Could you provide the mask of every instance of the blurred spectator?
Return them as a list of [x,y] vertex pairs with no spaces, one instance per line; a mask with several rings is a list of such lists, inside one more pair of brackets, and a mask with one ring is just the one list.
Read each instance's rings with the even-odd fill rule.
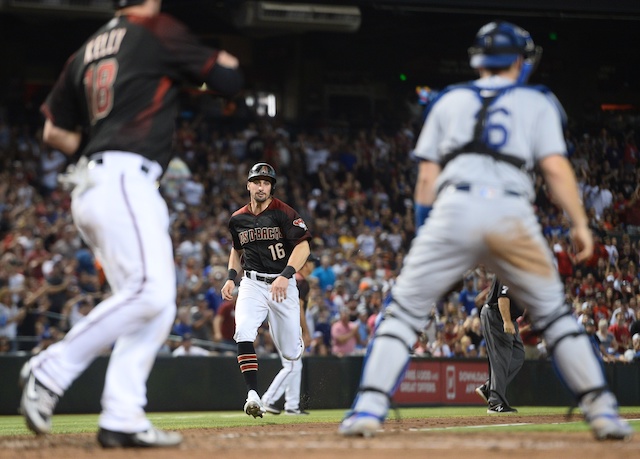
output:
[[540,358],[540,352],[538,346],[540,342],[540,338],[538,334],[533,331],[531,321],[527,310],[525,310],[522,315],[517,318],[516,321],[518,325],[518,329],[523,342],[525,353],[525,359],[531,359],[535,360]]
[[413,353],[415,356],[422,357],[432,357],[430,347],[429,338],[427,334],[423,332],[419,335],[415,347],[414,345]]
[[362,344],[360,338],[358,322],[354,321],[350,321],[350,312],[348,308],[342,308],[339,313],[339,319],[332,324],[331,328],[332,350],[332,354],[340,357],[354,354],[358,345]]
[[[69,292],[72,291],[69,278],[65,275],[63,263],[59,260],[54,263],[48,276],[46,276],[46,291],[49,302],[48,311],[53,314],[48,317],[49,323],[53,326],[58,326],[65,304],[69,298]],[[80,290],[75,288],[76,293]]]
[[6,337],[4,336],[0,336],[0,355],[8,354],[8,353],[12,352],[11,348],[11,344],[10,340]]
[[366,225],[361,226],[361,233],[357,236],[356,241],[359,251],[361,255],[368,258],[372,257],[375,251],[376,245],[376,240],[374,236],[370,227]]
[[0,290],[0,337],[4,337],[9,340],[12,352],[13,351],[17,350],[17,334],[18,326],[25,316],[26,311],[24,309],[20,309],[13,300],[11,291],[6,287],[2,287]]
[[447,358],[453,356],[453,352],[447,343],[445,342],[443,332],[442,330],[437,330],[436,333],[435,340],[431,343],[430,348],[431,355],[434,357],[442,357]]
[[465,277],[464,281],[464,285],[459,295],[458,301],[466,311],[467,315],[471,315],[475,308],[477,313],[475,299],[479,292],[478,291],[475,286],[475,280],[474,275],[470,274]]
[[627,362],[640,361],[640,334],[637,333],[632,336],[632,347],[626,351],[624,357]]
[[629,307],[628,301],[620,299],[614,300],[612,315],[611,313],[610,325],[615,325],[618,321],[618,317],[622,315],[622,323],[628,328],[635,319],[635,311]]
[[336,277],[332,266],[331,265],[331,257],[328,255],[321,255],[321,265],[317,267],[312,271],[311,276],[312,276],[318,279],[319,286],[324,292],[328,287],[332,289],[336,281]]
[[175,335],[182,337],[186,334],[191,334],[192,330],[191,315],[190,306],[185,305],[183,306],[179,306],[176,314],[176,318],[170,334]]
[[610,361],[615,358],[618,353],[619,346],[613,333],[609,329],[609,322],[605,319],[600,319],[597,325],[597,330],[595,334],[599,342],[602,355],[605,361]]
[[191,325],[193,338],[205,341],[212,341],[213,337],[213,323],[215,312],[209,308],[204,294],[198,294],[196,297],[195,306],[192,307]]
[[67,163],[67,158],[63,153],[56,149],[45,147],[44,151],[41,155],[40,160],[40,177],[41,193],[45,196],[47,196],[53,192],[58,186],[58,174],[65,170]]
[[323,333],[320,331],[315,331],[312,335],[312,339],[309,348],[308,354],[315,356],[324,356],[331,355],[325,341]]
[[222,302],[213,320],[213,326],[214,332],[213,337],[213,341],[229,348],[231,352],[235,355],[235,343],[234,339],[235,327],[235,308],[237,297],[237,295],[234,295],[232,300]]
[[563,282],[566,282],[568,278],[573,276],[575,262],[572,254],[569,248],[569,243],[566,237],[560,237],[553,246],[553,250],[556,260],[557,269]]
[[181,343],[172,353],[173,357],[192,356],[206,356],[210,355],[210,351],[198,346],[193,345],[192,340],[191,334],[187,333],[182,336]]
[[609,326],[609,331],[613,334],[618,345],[616,353],[620,354],[624,354],[626,350],[631,344],[631,336],[628,328],[625,322],[625,318],[623,314],[618,314],[616,322]]

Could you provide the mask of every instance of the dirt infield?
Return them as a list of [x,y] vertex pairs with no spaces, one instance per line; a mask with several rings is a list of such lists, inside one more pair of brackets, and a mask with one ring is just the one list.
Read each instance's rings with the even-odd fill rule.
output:
[[[106,458],[175,459],[180,457],[192,459],[245,459],[252,456],[262,459],[298,458],[303,454],[305,459],[389,459],[415,457],[448,458],[472,457],[476,459],[495,458],[551,458],[574,459],[637,457],[640,446],[640,433],[629,442],[596,442],[588,432],[565,433],[555,432],[492,432],[483,430],[482,426],[508,424],[543,424],[568,422],[564,416],[530,416],[510,415],[500,416],[390,420],[385,424],[383,432],[371,439],[343,438],[336,433],[337,425],[333,423],[286,425],[263,424],[252,427],[196,429],[184,430],[185,442],[179,448],[162,450],[103,450],[96,444],[94,434],[59,434],[42,437],[26,436],[0,437],[0,459],[67,459],[84,458],[101,459]],[[631,419],[640,419],[640,413],[625,415]],[[454,427],[472,427],[461,431],[451,432]],[[575,415],[572,422],[578,422],[580,417]]]

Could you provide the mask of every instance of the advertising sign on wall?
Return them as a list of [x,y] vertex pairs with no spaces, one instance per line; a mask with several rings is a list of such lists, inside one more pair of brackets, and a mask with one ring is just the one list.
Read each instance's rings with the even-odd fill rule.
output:
[[488,379],[488,362],[464,361],[452,361],[412,360],[400,385],[394,397],[395,404],[408,406],[441,404],[482,405],[482,401],[477,395],[474,390]]

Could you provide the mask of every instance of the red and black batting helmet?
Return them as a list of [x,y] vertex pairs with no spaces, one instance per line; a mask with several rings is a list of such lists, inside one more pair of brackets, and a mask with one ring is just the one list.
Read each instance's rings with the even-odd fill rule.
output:
[[146,0],[113,0],[114,8],[117,9],[125,8],[130,6],[139,5],[145,3]]
[[262,162],[254,165],[250,170],[248,174],[248,182],[258,178],[262,178],[266,179],[270,181],[272,185],[272,190],[274,190],[277,181],[275,169],[267,163]]

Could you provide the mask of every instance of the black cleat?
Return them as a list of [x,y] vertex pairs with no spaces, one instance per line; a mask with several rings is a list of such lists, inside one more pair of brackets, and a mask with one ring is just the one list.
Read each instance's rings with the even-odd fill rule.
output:
[[181,434],[176,432],[169,432],[151,427],[149,430],[141,432],[131,433],[118,432],[100,428],[97,435],[98,443],[104,448],[123,448],[174,447],[180,445],[183,439]]
[[502,403],[495,405],[489,405],[487,412],[489,414],[511,414],[516,413],[519,411],[517,409],[513,408],[506,404]]
[[490,396],[488,388],[486,383],[475,389],[476,394],[483,399],[485,403],[489,404],[489,396]]

